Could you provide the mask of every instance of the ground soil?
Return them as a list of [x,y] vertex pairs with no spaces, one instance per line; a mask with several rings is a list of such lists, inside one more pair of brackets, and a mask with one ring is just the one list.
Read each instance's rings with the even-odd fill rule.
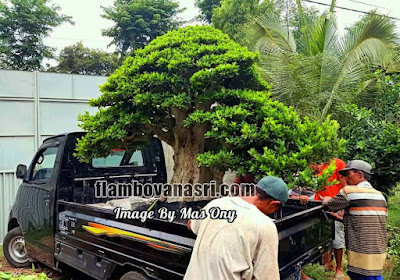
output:
[[38,274],[44,272],[47,276],[53,280],[67,280],[71,279],[71,276],[67,274],[62,274],[56,271],[50,269],[44,266],[45,265],[34,264],[34,268],[15,268],[9,265],[7,261],[3,258],[0,257],[0,271],[6,272],[10,272],[14,275],[22,275],[26,274],[33,275]]

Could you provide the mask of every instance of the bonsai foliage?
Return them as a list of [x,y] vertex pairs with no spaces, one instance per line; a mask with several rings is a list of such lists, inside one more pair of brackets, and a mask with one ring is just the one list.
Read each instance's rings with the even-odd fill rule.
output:
[[317,181],[313,181],[313,171],[307,166],[313,162],[328,162],[341,151],[344,140],[339,138],[337,133],[339,128],[338,123],[329,119],[321,123],[311,121],[307,118],[301,119],[292,107],[288,107],[277,101],[273,101],[268,93],[246,90],[242,91],[224,90],[220,93],[222,102],[211,112],[199,110],[190,115],[185,124],[189,126],[203,123],[207,123],[212,127],[205,135],[214,140],[220,148],[208,151],[198,156],[201,165],[216,168],[220,170],[232,169],[241,174],[251,173],[259,179],[267,174],[283,178],[291,188],[295,185],[306,186],[316,189],[326,185],[326,179],[333,173],[334,169]]
[[134,56],[127,58],[123,65],[110,76],[107,83],[101,87],[102,95],[98,98],[90,101],[90,105],[100,109],[94,116],[87,113],[80,117],[81,127],[89,133],[78,142],[77,155],[87,162],[93,157],[105,156],[114,148],[132,149],[146,142],[155,134],[174,148],[174,170],[173,183],[196,183],[221,178],[223,174],[203,166],[199,168],[197,158],[198,154],[205,152],[205,134],[209,129],[209,123],[194,123],[188,127],[183,124],[189,116],[199,111],[203,113],[218,114],[214,104],[224,104],[227,109],[232,104],[239,104],[243,99],[241,95],[252,96],[251,90],[263,90],[267,87],[256,70],[256,62],[259,56],[234,42],[220,31],[213,28],[196,26],[179,29],[158,37],[142,49],[136,50]]

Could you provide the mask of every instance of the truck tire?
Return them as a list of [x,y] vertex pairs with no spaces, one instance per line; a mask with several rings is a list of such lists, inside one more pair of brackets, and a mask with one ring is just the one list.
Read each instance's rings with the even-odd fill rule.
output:
[[120,280],[149,280],[151,279],[142,273],[135,271],[131,271],[129,272],[128,272],[121,277]]
[[3,249],[4,255],[6,259],[9,264],[16,268],[22,268],[31,266],[31,262],[29,261],[29,257],[26,250],[24,239],[21,228],[17,227],[8,232],[4,239],[3,244]]

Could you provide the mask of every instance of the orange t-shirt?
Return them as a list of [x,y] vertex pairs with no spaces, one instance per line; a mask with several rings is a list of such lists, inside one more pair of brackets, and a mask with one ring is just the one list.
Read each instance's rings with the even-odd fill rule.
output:
[[[340,178],[342,177],[339,173],[339,171],[345,168],[346,164],[345,162],[339,159],[335,158],[332,160],[336,160],[336,169],[332,176],[328,178],[328,181],[338,181],[339,183],[337,184],[326,187],[324,190],[316,192],[315,196],[315,200],[319,200],[317,201],[323,200],[320,198],[326,196],[333,197],[339,193],[343,186],[340,184]],[[322,175],[323,170],[324,170],[329,167],[329,164],[324,164],[324,165],[319,175]]]

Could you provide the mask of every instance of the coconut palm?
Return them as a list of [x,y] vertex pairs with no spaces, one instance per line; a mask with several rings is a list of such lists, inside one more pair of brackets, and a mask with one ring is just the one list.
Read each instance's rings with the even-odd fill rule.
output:
[[394,23],[387,17],[376,14],[371,14],[365,17],[346,32],[344,36],[339,36],[334,13],[336,1],[332,0],[329,10],[315,19],[305,16],[299,0],[297,0],[300,23],[298,31],[301,35],[295,39],[292,33],[280,19],[272,14],[252,19],[245,27],[246,33],[245,41],[250,49],[260,52],[262,56],[261,71],[267,80],[273,83],[272,93],[274,97],[294,107],[300,114],[322,121],[330,114],[335,112],[334,108],[341,102],[349,102],[357,98],[358,94],[377,77],[372,74],[376,68],[396,68],[398,59],[394,59],[394,45],[398,38],[394,30]]

